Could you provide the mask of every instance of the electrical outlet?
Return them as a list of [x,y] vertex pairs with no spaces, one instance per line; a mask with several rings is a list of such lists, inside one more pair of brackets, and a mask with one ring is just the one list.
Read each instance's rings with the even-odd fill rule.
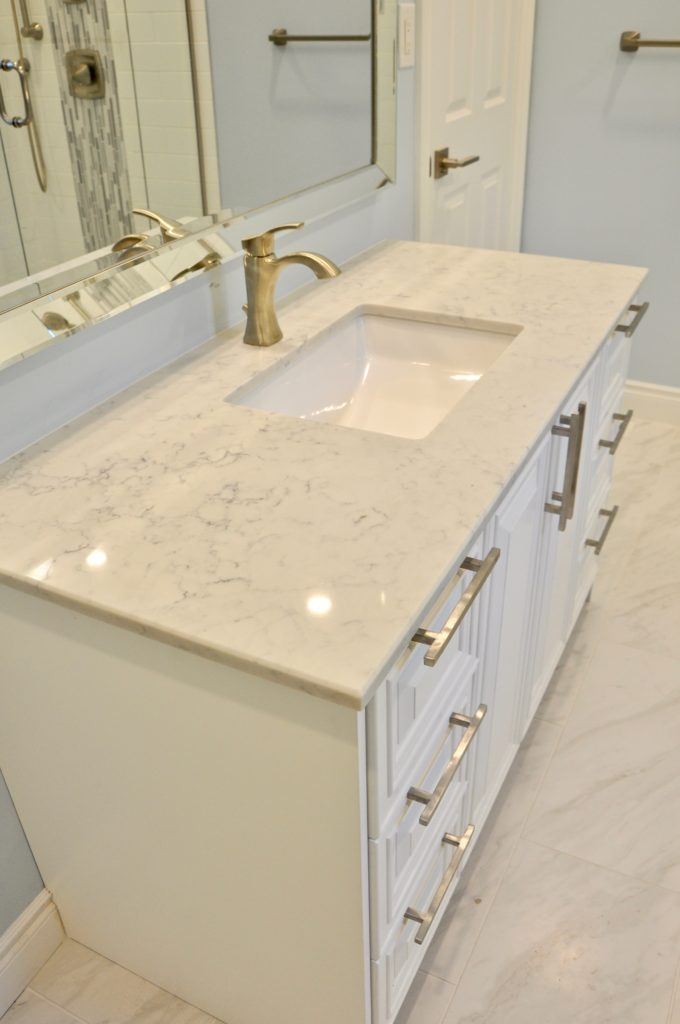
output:
[[415,64],[415,2],[399,3],[399,27],[398,39],[399,69],[413,67]]

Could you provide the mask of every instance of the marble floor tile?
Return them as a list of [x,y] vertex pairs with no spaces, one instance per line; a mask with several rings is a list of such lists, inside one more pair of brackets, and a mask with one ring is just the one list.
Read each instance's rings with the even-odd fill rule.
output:
[[213,1018],[77,943],[67,939],[31,982],[32,989],[75,1015],[87,1024],[217,1024]]
[[547,846],[642,879],[680,891],[680,734],[680,662],[629,647],[603,643],[590,663],[572,713],[526,825],[523,835]]
[[672,996],[680,941],[680,895],[521,840],[444,1021],[449,1024],[666,1024]]
[[454,992],[454,987],[446,981],[419,971],[396,1019],[395,1024],[441,1024]]
[[650,421],[634,419],[624,442],[615,457],[613,480],[609,504],[618,504],[620,508],[616,523],[609,537],[601,558],[598,589],[632,552],[637,547],[642,545],[652,522],[656,531],[661,520],[672,529],[679,529],[678,518],[674,513],[680,493],[680,428]]
[[2,1024],[80,1024],[73,1015],[45,1000],[39,995],[27,989],[21,996],[9,1009],[2,1018]]
[[646,530],[635,538],[629,549],[618,554],[613,548],[609,553],[595,586],[590,608],[588,630],[593,637],[646,651],[652,654],[660,653],[680,661],[680,518],[676,509],[680,504],[680,472],[678,494],[670,504],[677,507],[666,517],[651,511],[648,518],[655,528]]
[[423,970],[454,984],[458,982],[484,923],[511,859],[512,854],[561,731],[555,724],[536,720],[530,729],[488,820],[423,962]]

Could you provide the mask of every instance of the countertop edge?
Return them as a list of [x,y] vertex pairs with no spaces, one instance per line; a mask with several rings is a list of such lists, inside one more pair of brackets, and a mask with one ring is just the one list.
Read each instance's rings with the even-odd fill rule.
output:
[[203,642],[188,634],[167,630],[133,614],[124,614],[96,602],[83,600],[52,586],[47,586],[22,576],[0,571],[0,584],[10,588],[146,638],[176,648],[185,652],[279,685],[302,692],[314,698],[322,699],[357,712],[363,711],[375,689],[375,683],[369,684],[361,694],[339,689],[337,685],[331,686],[310,678],[303,678],[271,665],[262,664],[242,657],[218,646]]

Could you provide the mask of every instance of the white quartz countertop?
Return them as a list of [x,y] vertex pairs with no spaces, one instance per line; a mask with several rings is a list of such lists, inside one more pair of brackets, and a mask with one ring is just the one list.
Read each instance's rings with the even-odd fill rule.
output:
[[[360,709],[417,628],[425,608],[465,554],[465,547],[641,284],[646,272],[635,268],[472,249],[398,242],[382,246],[354,262],[339,279],[319,284],[280,311],[285,340],[266,350],[242,345],[242,328],[220,334],[211,342],[0,466],[0,582],[36,593],[180,647]],[[522,332],[429,437],[416,441],[253,410],[224,400],[260,371],[287,357],[336,320],[364,305],[466,320],[489,320],[522,325]]]

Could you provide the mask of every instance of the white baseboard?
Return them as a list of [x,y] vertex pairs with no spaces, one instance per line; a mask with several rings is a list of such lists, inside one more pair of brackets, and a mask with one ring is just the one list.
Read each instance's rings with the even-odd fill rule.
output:
[[0,938],[0,1018],[21,994],[31,980],[60,945],[65,937],[61,920],[50,893],[45,888]]
[[680,426],[680,388],[652,384],[628,379],[624,394],[627,407],[632,408],[637,415],[641,417]]

